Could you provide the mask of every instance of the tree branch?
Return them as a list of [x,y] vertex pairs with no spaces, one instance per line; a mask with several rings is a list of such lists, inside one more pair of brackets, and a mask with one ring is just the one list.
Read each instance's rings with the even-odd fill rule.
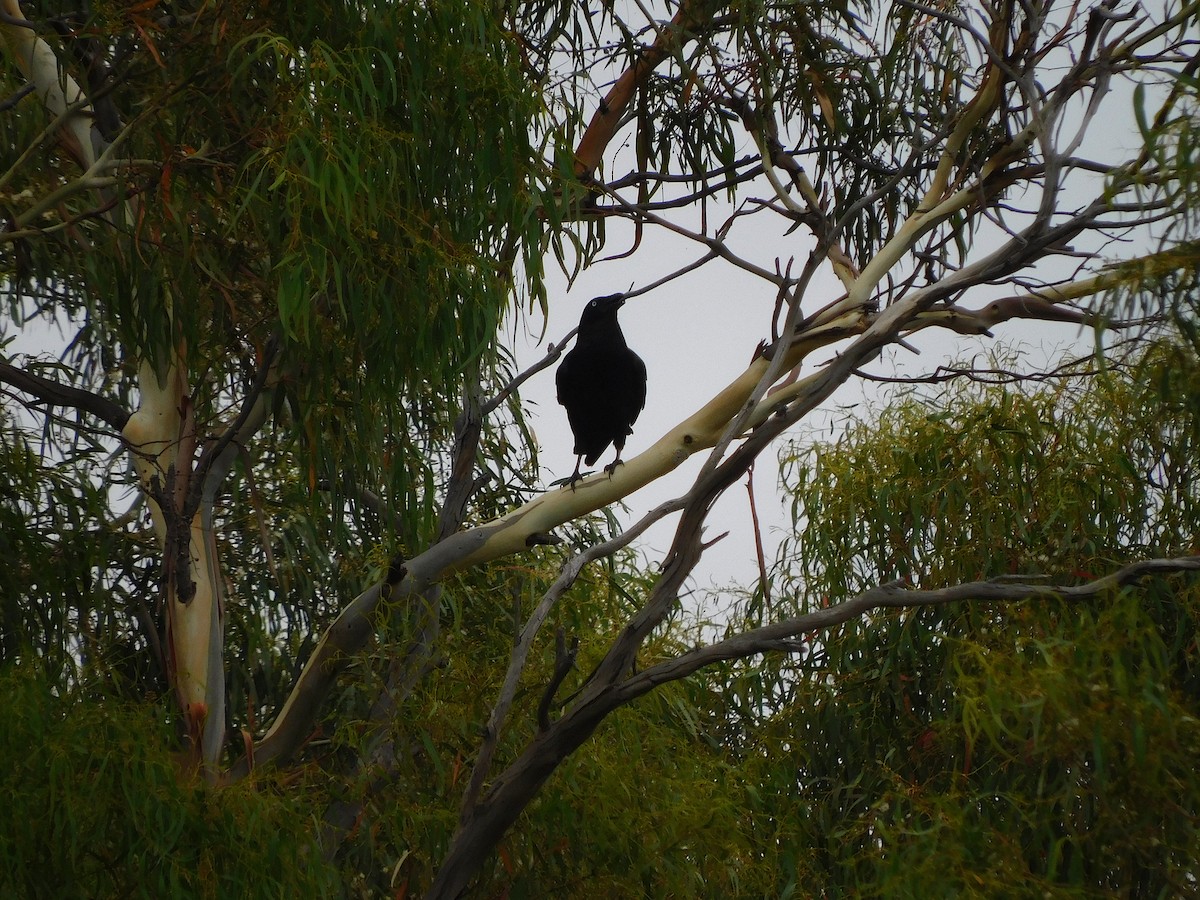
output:
[[1200,554],[1185,557],[1152,559],[1128,565],[1116,572],[1077,586],[1036,584],[1000,579],[973,582],[936,589],[914,589],[899,581],[880,585],[839,604],[758,628],[692,651],[644,670],[626,680],[618,689],[623,704],[659,685],[687,677],[705,666],[773,651],[796,652],[799,648],[795,641],[798,636],[836,626],[880,608],[906,609],[969,601],[1009,603],[1035,599],[1088,600],[1136,584],[1147,578],[1200,571]]
[[550,344],[545,355],[535,363],[509,381],[495,396],[483,403],[480,414],[485,417],[493,412],[527,380],[535,374],[549,367],[560,358],[566,346],[579,330],[575,328],[570,331],[558,342]]
[[926,591],[913,590],[896,583],[881,585],[839,605],[745,633],[660,664],[584,696],[576,706],[535,739],[494,784],[484,801],[478,805],[476,815],[459,830],[427,896],[431,898],[453,898],[466,888],[482,860],[552,774],[560,762],[581,746],[608,714],[659,685],[692,674],[706,664],[768,652],[797,652],[802,648],[794,637],[863,616],[872,609],[937,605],[963,600],[1012,601],[1041,597],[1079,600],[1098,596],[1154,576],[1200,571],[1200,555],[1171,559],[1155,559],[1127,566],[1115,573],[1080,586],[1051,586],[999,581],[979,582]]
[[593,172],[599,167],[603,153],[614,136],[627,108],[637,94],[639,88],[662,62],[678,51],[687,35],[700,29],[710,21],[723,4],[712,0],[683,0],[669,26],[660,30],[654,44],[641,50],[633,64],[620,77],[600,104],[576,148],[574,170],[576,177],[585,183],[591,180]]
[[669,514],[683,508],[683,499],[677,499],[660,505],[623,533],[607,541],[594,545],[563,564],[559,576],[545,593],[527,621],[513,649],[503,684],[490,715],[467,789],[464,793],[460,815],[463,820],[470,818],[489,771],[494,754],[535,637],[556,604],[577,579],[584,567],[596,560],[610,556],[644,533],[650,526]]
[[63,406],[91,413],[117,430],[123,429],[130,416],[129,412],[111,400],[83,389],[63,384],[14,366],[0,359],[0,383],[8,384],[50,406]]

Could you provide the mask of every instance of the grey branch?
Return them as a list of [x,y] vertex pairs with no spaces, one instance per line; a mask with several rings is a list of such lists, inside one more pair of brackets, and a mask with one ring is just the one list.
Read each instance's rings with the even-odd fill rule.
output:
[[36,398],[50,406],[62,406],[89,412],[119,431],[123,429],[130,416],[129,412],[114,402],[102,396],[83,389],[63,384],[14,366],[0,359],[0,381]]
[[619,686],[624,702],[647,692],[658,685],[686,677],[707,665],[773,651],[794,652],[797,648],[796,637],[841,624],[864,615],[874,609],[937,606],[959,601],[1012,602],[1035,599],[1087,600],[1135,584],[1147,578],[1200,570],[1200,554],[1176,558],[1154,559],[1131,564],[1109,575],[1075,586],[1024,583],[998,580],[978,581],[936,589],[922,590],[911,588],[901,582],[882,584],[839,604],[746,632],[688,653],[640,672]]
[[660,684],[687,676],[708,664],[770,651],[795,652],[799,647],[796,636],[864,615],[872,609],[937,605],[958,601],[1008,602],[1038,598],[1089,599],[1138,582],[1144,578],[1200,570],[1200,555],[1171,559],[1154,559],[1130,565],[1112,574],[1078,586],[1055,586],[993,581],[977,582],[932,590],[915,590],[898,583],[883,584],[836,606],[745,633],[685,655],[584,694],[571,709],[530,744],[499,777],[456,834],[428,896],[451,897],[465,889],[476,868],[472,861],[491,848],[536,794],[561,761],[583,744],[608,714]]

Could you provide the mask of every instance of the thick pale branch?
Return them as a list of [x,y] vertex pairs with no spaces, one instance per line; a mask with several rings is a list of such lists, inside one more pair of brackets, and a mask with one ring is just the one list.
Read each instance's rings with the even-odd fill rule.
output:
[[[478,533],[478,547],[451,567],[455,571],[526,549],[531,538],[625,497],[676,468],[694,453],[716,446],[728,424],[740,411],[771,364],[771,360],[758,356],[742,374],[700,409],[668,432],[647,450],[622,464],[612,475],[598,474],[577,482],[573,489],[564,488],[546,493],[494,522],[454,537],[467,540],[466,536]],[[861,330],[864,316],[848,316],[844,321],[817,329],[796,339],[781,365],[784,372],[793,367],[812,351]]]
[[38,96],[49,111],[61,121],[59,135],[63,145],[81,168],[88,169],[96,159],[91,139],[91,110],[78,83],[64,71],[51,47],[28,24],[17,0],[0,0],[0,8],[7,18],[0,25],[0,32],[21,70],[35,87]]
[[340,614],[337,620],[325,633],[308,659],[296,685],[268,731],[254,746],[253,760],[247,755],[234,764],[224,778],[226,782],[236,781],[249,773],[252,765],[265,765],[288,757],[303,745],[318,711],[338,671],[346,664],[349,656],[362,649],[373,632],[375,618],[383,593],[384,584],[379,583],[361,594]]
[[[989,46],[990,64],[983,83],[964,111],[947,141],[932,182],[919,206],[863,269],[862,273],[848,293],[846,304],[854,308],[868,301],[880,283],[899,261],[911,252],[921,237],[958,214],[994,197],[1020,179],[1043,178],[1042,204],[1032,226],[1026,229],[1026,234],[1037,234],[1048,226],[1059,199],[1057,172],[1065,160],[1047,146],[1046,155],[1055,159],[1055,165],[1033,166],[1022,172],[1005,171],[1026,155],[1037,140],[1048,141],[1046,130],[1085,82],[1082,77],[1070,83],[1070,89],[1056,92],[1050,101],[1043,105],[1038,116],[979,166],[976,176],[968,184],[964,173],[959,176],[957,189],[952,189],[951,175],[968,136],[994,113],[1002,99],[1005,85],[1015,74],[999,61],[998,48]],[[1094,217],[1100,210],[1094,203],[1089,212]],[[1076,221],[1081,231],[1084,219],[1081,215]],[[999,32],[994,29],[993,42],[1000,38]]]
[[[1096,322],[1095,315],[1058,307],[1055,303],[1122,285],[1136,286],[1170,272],[1194,270],[1197,253],[1192,242],[1111,267],[1093,277],[1062,286],[998,301],[983,310],[965,312],[956,320],[935,307],[975,286],[1000,282],[1054,251],[1094,225],[1108,205],[1107,199],[1101,196],[1071,218],[1053,226],[1039,215],[1026,229],[989,254],[904,297],[871,318],[870,325],[831,367],[806,379],[780,388],[761,403],[749,420],[749,428],[760,424],[784,405],[800,401],[805,410],[811,408],[810,398],[828,396],[830,388],[902,335],[922,327],[921,318],[927,316],[930,323],[981,333],[990,319],[995,323],[1013,318],[1028,318],[1089,324]],[[863,273],[864,281],[875,267],[877,256]],[[829,309],[843,308],[846,300]],[[1108,321],[1109,328],[1120,324]]]
[[961,113],[945,145],[931,184],[914,214],[914,219],[921,219],[943,201],[950,182],[952,172],[968,139],[974,132],[977,126],[993,114],[1002,98],[1005,76],[1004,70],[993,61],[989,65],[980,88]]
[[[393,602],[417,594],[445,575],[528,549],[554,528],[615,502],[681,465],[692,453],[713,447],[721,437],[725,426],[739,413],[772,362],[758,356],[744,373],[701,409],[671,430],[649,449],[624,463],[611,475],[600,474],[583,479],[570,488],[548,491],[498,520],[452,535],[405,563],[406,578],[391,589]],[[257,764],[293,753],[304,738],[320,704],[349,655],[361,649],[372,632],[372,622],[384,594],[378,584],[357,597],[325,633],[272,726],[254,751]],[[861,321],[848,322],[818,329],[795,340],[784,362],[785,369],[797,365],[807,353],[863,328]],[[249,771],[245,760],[234,767],[229,776],[235,779]]]
[[[185,373],[182,342],[156,364],[144,359],[139,367],[140,404],[138,410],[127,417],[120,427],[150,506],[156,534],[164,550],[164,574],[172,679],[192,742],[193,758],[211,765],[220,753],[224,728],[224,672],[221,664],[223,619],[214,541],[198,515],[185,515],[183,498],[187,491],[195,437]],[[109,170],[120,165],[115,154],[140,120],[155,113],[149,106],[97,156],[92,136],[94,108],[50,47],[25,21],[17,0],[0,0],[0,9],[5,15],[0,31],[17,64],[36,87],[36,95],[60,123],[56,135],[84,173],[43,198],[15,220],[18,231],[68,195],[115,186],[118,180]],[[137,220],[133,198],[112,206],[114,219],[123,224]],[[138,295],[139,306],[152,301],[150,296]],[[76,401],[97,404],[75,394]]]
[[982,180],[955,191],[928,209],[915,211],[867,264],[848,292],[844,307],[854,308],[869,303],[879,284],[896,265],[910,254],[922,237],[957,214],[978,204],[981,198],[994,193],[999,184],[986,189]]

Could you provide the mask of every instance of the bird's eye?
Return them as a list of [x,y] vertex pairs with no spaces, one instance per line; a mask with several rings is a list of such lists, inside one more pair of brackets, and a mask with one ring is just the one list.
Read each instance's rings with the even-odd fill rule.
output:
[[593,308],[597,307],[598,303],[597,299],[589,302],[589,308]]

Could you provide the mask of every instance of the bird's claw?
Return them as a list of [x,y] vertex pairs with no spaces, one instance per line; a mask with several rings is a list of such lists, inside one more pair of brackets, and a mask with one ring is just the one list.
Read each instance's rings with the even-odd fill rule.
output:
[[576,483],[584,478],[585,474],[580,472],[578,465],[571,476],[561,482],[564,487],[569,487],[572,492],[574,492]]

